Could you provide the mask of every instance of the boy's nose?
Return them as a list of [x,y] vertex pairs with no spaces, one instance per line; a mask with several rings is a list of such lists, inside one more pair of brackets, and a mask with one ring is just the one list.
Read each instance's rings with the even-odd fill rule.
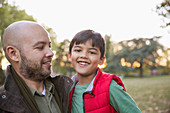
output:
[[80,58],[87,58],[87,55],[84,51],[80,56]]

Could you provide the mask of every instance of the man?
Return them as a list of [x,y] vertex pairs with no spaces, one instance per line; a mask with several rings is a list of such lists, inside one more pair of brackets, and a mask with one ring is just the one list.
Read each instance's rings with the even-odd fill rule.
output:
[[0,89],[0,113],[5,113],[9,112],[14,113],[66,113],[68,109],[68,99],[69,91],[72,85],[72,82],[70,78],[65,76],[57,76],[53,77],[49,75],[52,73],[51,61],[54,54],[51,50],[51,41],[48,32],[40,25],[34,22],[28,21],[18,21],[8,26],[4,33],[2,41],[3,49],[5,53],[6,58],[7,58],[11,65],[7,66],[7,77],[4,85]]

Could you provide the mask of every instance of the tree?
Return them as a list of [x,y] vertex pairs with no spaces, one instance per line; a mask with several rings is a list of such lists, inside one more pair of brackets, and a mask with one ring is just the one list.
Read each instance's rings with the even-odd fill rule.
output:
[[105,39],[106,44],[106,48],[105,52],[106,50],[105,56],[106,54],[106,61],[108,57],[109,58],[110,54],[112,54],[113,52],[113,42],[111,40],[111,36],[105,35],[104,39]]
[[72,76],[72,72],[74,72],[74,70],[71,65],[71,62],[68,61],[68,56],[69,48],[68,44],[69,46],[70,42],[68,39],[65,39],[64,41],[57,44],[56,53],[54,64],[54,71],[57,71],[55,72],[67,75]]
[[[33,17],[27,14],[26,14],[25,10],[19,10],[17,6],[16,7],[14,3],[13,5],[8,4],[7,0],[0,0],[0,38],[2,38],[3,33],[6,27],[12,23],[16,21],[22,20],[26,20],[35,21]],[[2,50],[2,43],[0,39],[0,84],[3,84],[5,77],[5,76],[2,69],[2,65],[1,63],[4,56]]]
[[20,9],[16,6],[15,5],[15,4],[12,5],[8,4],[7,0],[1,0],[0,3],[0,16],[1,14],[0,19],[0,26],[1,24],[0,30],[1,38],[5,28],[12,23],[16,21],[23,20],[37,21],[33,18],[33,17],[27,14],[26,14],[25,10],[18,10]]
[[164,1],[160,4],[156,6],[156,11],[158,14],[159,15],[164,17],[168,19],[165,23],[165,24],[166,25],[161,27],[165,27],[170,25],[170,19],[169,21],[170,17],[170,1],[168,0],[162,0]]
[[159,69],[162,73],[163,74],[167,75],[170,74],[169,69],[170,71],[170,48],[164,47],[164,49],[163,50],[159,50],[159,52],[160,56],[158,60],[157,60],[160,65],[161,63],[160,69]]
[[[113,56],[109,58],[109,63],[107,67],[110,72],[112,68],[114,72],[115,68],[117,72],[118,71],[124,71],[126,72],[131,71],[137,69],[139,69],[139,74],[142,78],[143,76],[143,66],[146,65],[150,65],[148,66],[154,67],[158,66],[158,62],[157,64],[156,60],[159,56],[158,52],[156,52],[160,49],[163,49],[163,46],[158,43],[158,39],[162,37],[155,37],[151,38],[143,38],[128,40],[123,41],[119,42],[118,46],[120,50],[117,51]],[[134,67],[135,63],[138,63],[138,67]]]

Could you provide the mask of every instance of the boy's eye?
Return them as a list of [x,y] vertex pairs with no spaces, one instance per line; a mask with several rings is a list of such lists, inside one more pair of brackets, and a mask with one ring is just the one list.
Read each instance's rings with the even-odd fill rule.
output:
[[80,49],[76,49],[73,51],[77,52],[81,52],[81,50]]
[[96,54],[96,52],[90,51],[88,52],[91,54]]

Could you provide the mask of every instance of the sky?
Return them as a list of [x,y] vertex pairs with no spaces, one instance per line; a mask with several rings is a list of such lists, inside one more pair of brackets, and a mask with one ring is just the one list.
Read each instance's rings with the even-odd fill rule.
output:
[[53,29],[57,35],[57,41],[60,42],[66,39],[71,40],[75,34],[82,30],[91,29],[97,32],[101,33],[102,36],[109,35],[112,37],[112,41],[118,42],[124,40],[129,40],[135,38],[151,38],[155,36],[162,36],[162,38],[158,41],[170,49],[170,27],[163,28],[159,27],[164,24],[162,20],[162,17],[157,14],[154,10],[155,10],[156,5],[162,2],[162,0],[9,0],[9,2],[15,1],[15,4],[21,9],[25,9],[26,13],[33,16],[37,21],[38,23],[43,24]]

